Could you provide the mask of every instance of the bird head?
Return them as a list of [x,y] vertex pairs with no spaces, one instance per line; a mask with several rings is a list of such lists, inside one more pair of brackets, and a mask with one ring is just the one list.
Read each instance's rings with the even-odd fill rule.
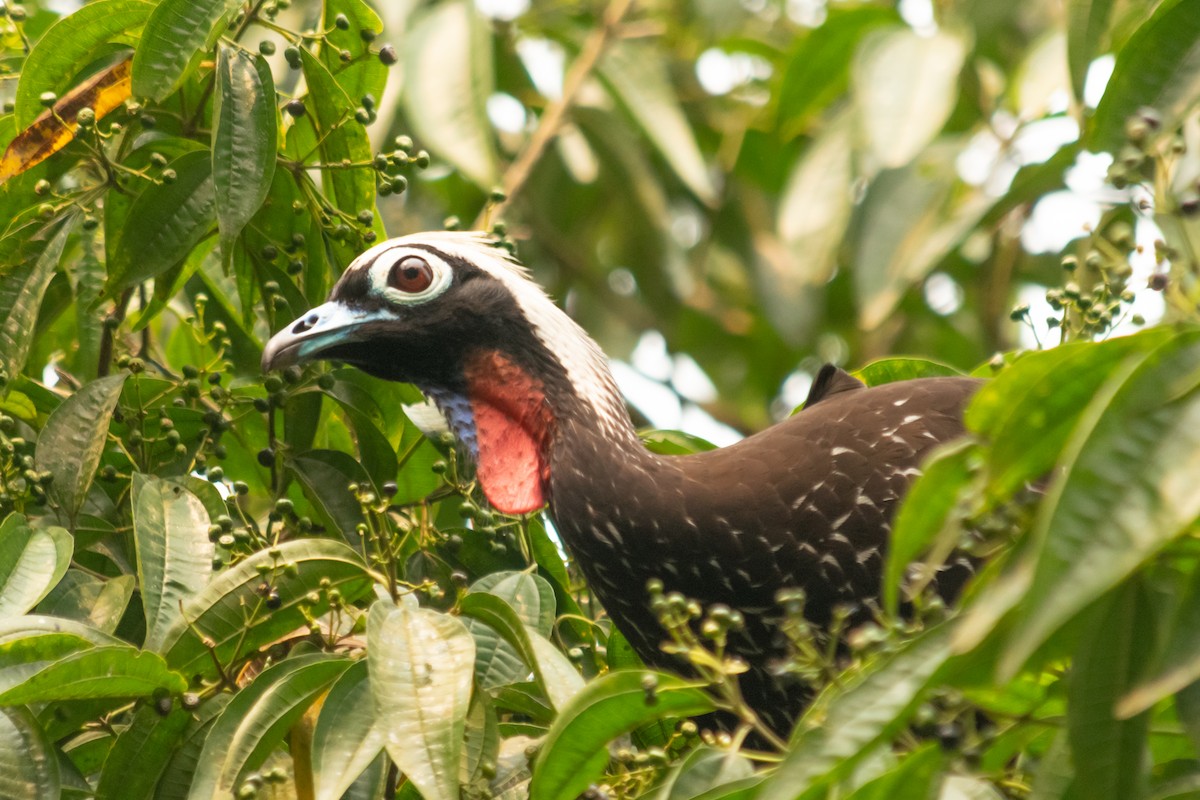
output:
[[548,499],[549,451],[559,426],[572,415],[596,416],[617,426],[628,419],[602,352],[578,325],[554,305],[520,265],[482,233],[435,232],[402,237],[377,244],[353,261],[334,287],[327,301],[278,331],[264,347],[263,371],[318,359],[346,362],[380,378],[414,384],[439,405],[456,434],[477,462],[479,479],[490,502],[501,511],[521,513],[537,509]]

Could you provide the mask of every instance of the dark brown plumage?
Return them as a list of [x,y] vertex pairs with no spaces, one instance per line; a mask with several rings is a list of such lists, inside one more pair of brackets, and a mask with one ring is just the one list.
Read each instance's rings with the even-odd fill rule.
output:
[[[805,409],[787,420],[727,448],[686,456],[656,456],[640,445],[600,350],[505,255],[477,235],[439,233],[406,237],[375,246],[352,264],[326,303],[275,336],[264,351],[264,368],[317,357],[343,360],[382,377],[415,383],[436,401],[479,466],[480,481],[489,500],[502,511],[525,512],[547,503],[562,539],[604,607],[645,661],[669,664],[659,647],[663,635],[649,606],[646,585],[651,578],[705,604],[722,603],[742,612],[748,624],[733,646],[753,668],[743,681],[744,696],[778,729],[783,731],[803,703],[806,690],[772,677],[769,664],[784,653],[776,625],[780,588],[804,589],[808,619],[826,625],[837,603],[861,604],[879,593],[883,559],[896,506],[930,450],[962,433],[961,411],[979,382],[963,378],[931,378],[869,388],[830,366],[818,376]],[[941,574],[940,592],[953,596],[970,570],[959,562]]]

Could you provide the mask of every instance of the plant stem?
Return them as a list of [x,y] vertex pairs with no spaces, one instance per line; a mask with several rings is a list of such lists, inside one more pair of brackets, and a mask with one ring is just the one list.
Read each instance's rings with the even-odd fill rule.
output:
[[484,209],[476,219],[474,228],[482,228],[490,216],[499,216],[525,186],[534,168],[564,124],[568,112],[573,105],[580,89],[595,67],[616,33],[616,29],[632,5],[633,0],[613,0],[604,12],[602,24],[591,31],[564,78],[562,96],[547,107],[537,128],[522,151],[505,172],[502,182],[505,199]]

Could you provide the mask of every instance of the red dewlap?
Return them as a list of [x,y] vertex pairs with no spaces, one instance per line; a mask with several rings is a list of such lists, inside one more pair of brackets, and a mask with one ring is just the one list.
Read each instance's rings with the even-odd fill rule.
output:
[[475,423],[478,447],[477,473],[485,494],[491,504],[499,511],[512,514],[528,513],[542,507],[546,501],[545,487],[549,477],[546,449],[554,419],[546,402],[543,384],[496,350],[477,354],[464,364],[469,396]]

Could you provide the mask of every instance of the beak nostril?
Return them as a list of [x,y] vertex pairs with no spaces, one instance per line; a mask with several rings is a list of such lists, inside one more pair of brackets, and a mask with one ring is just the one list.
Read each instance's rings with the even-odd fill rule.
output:
[[293,334],[301,334],[315,327],[319,320],[319,314],[311,313],[297,321],[292,330]]

